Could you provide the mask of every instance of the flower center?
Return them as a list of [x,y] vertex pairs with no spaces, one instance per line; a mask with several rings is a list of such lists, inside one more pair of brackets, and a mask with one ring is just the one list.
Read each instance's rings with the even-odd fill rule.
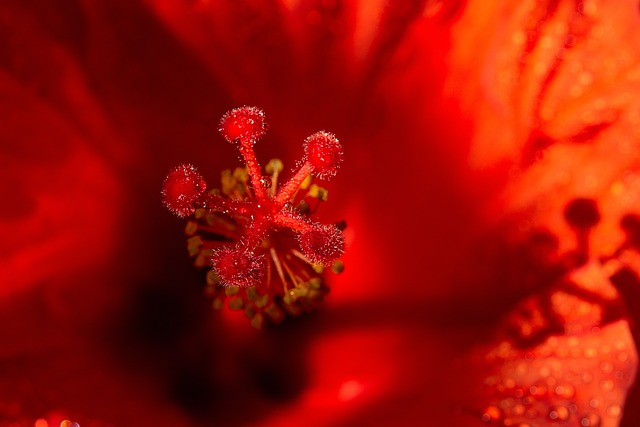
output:
[[265,166],[265,177],[252,147],[265,133],[267,128],[264,113],[256,107],[240,107],[227,112],[221,119],[219,130],[227,141],[238,146],[247,167],[222,171],[222,187],[205,192],[207,184],[193,165],[181,165],[170,172],[165,181],[162,192],[165,206],[180,217],[192,216],[187,225],[188,249],[198,267],[209,267],[206,293],[214,299],[214,308],[243,309],[255,327],[261,328],[265,317],[277,323],[288,313],[294,315],[317,308],[328,291],[322,276],[323,269],[330,266],[335,273],[342,270],[340,259],[345,245],[341,226],[316,223],[310,216],[320,202],[326,200],[326,190],[312,183],[314,176],[326,180],[335,175],[342,161],[342,147],[335,135],[322,131],[312,135],[305,140],[305,156],[289,181],[279,186],[279,177],[284,167],[280,160],[273,159]]

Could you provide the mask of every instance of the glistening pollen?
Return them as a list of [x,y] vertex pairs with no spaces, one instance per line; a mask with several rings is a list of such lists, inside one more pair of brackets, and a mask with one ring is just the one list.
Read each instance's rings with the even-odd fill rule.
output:
[[261,109],[245,106],[228,111],[220,121],[219,129],[224,139],[238,147],[246,166],[222,172],[221,188],[207,191],[207,184],[198,170],[190,164],[181,165],[172,170],[165,180],[162,191],[164,206],[180,217],[190,217],[186,226],[187,248],[197,267],[209,268],[205,293],[213,299],[213,306],[218,309],[243,310],[255,328],[262,328],[265,318],[277,324],[288,314],[295,316],[318,307],[329,290],[322,275],[325,266],[338,273],[344,268],[339,260],[344,251],[344,223],[327,225],[316,222],[311,217],[321,202],[326,201],[327,191],[313,183],[314,177],[326,180],[335,175],[342,161],[342,146],[335,135],[322,130],[310,136],[304,142],[304,158],[288,182],[279,185],[279,177],[284,168],[281,160],[273,159],[265,166],[265,177],[252,147],[265,133],[268,127]]

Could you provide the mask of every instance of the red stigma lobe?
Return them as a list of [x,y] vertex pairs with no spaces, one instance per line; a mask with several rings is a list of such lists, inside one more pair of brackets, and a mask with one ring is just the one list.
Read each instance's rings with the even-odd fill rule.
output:
[[195,210],[194,204],[206,188],[206,183],[195,167],[187,164],[178,166],[169,173],[164,182],[162,192],[164,204],[171,211],[180,217],[184,217],[193,214]]

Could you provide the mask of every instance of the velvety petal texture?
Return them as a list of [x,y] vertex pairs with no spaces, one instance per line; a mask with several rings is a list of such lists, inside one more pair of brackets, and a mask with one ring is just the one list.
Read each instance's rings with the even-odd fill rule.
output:
[[[198,0],[30,1],[6,0],[0,6],[0,352],[0,426],[59,427],[64,419],[85,426],[394,426],[634,426],[640,416],[636,376],[640,290],[638,142],[640,60],[637,4],[631,1],[285,0]],[[179,164],[194,164],[212,188],[218,186],[221,170],[241,165],[236,149],[216,132],[223,113],[245,104],[264,109],[270,130],[254,147],[260,162],[282,158],[287,177],[303,153],[303,140],[320,129],[338,135],[345,157],[317,216],[323,224],[346,220],[344,274],[329,277],[331,291],[322,310],[257,332],[240,312],[216,312],[203,294],[204,272],[193,267],[185,249],[184,222],[165,210],[160,193],[165,175]]]

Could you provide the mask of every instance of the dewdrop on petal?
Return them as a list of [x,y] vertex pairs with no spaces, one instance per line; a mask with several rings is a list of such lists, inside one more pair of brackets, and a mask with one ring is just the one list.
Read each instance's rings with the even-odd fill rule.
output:
[[205,294],[212,298],[215,309],[243,310],[254,327],[261,328],[266,320],[277,324],[287,315],[296,316],[319,307],[328,291],[322,274],[324,267],[330,267],[333,272],[340,273],[343,267],[339,259],[345,248],[343,226],[316,223],[311,217],[309,206],[318,204],[326,200],[327,191],[311,182],[314,177],[328,179],[334,176],[341,164],[343,155],[342,146],[335,135],[321,130],[304,140],[304,159],[288,181],[279,182],[285,165],[278,159],[272,159],[265,167],[265,176],[252,148],[264,135],[268,127],[262,109],[245,106],[231,110],[222,117],[218,128],[225,140],[236,145],[245,161],[245,167],[222,171],[221,188],[205,191],[208,185],[193,165],[181,165],[170,172],[163,186],[163,201],[169,210],[181,217],[189,217],[186,227],[188,252],[195,258],[194,265],[200,268],[209,268]]

